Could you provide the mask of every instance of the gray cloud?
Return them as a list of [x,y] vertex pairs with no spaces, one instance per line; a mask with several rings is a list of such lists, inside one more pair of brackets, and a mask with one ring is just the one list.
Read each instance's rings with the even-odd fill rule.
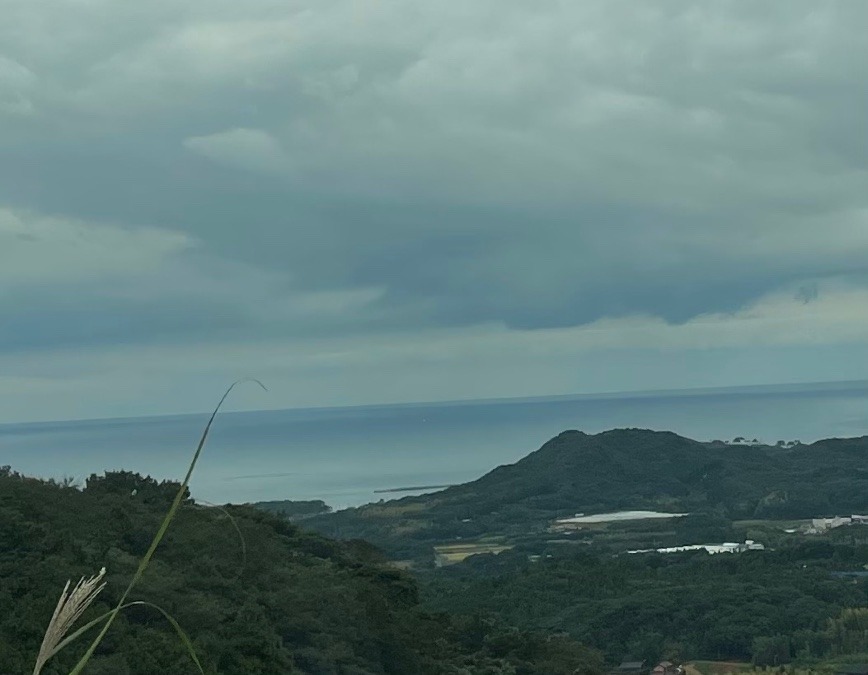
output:
[[266,132],[253,129],[236,128],[208,135],[188,138],[183,142],[185,147],[218,163],[245,170],[268,173],[289,171],[291,165],[289,159],[276,139]]
[[[166,0],[135,6],[105,0],[80,8],[58,1],[8,7],[0,33],[0,208],[31,224],[55,219],[55,242],[72,232],[108,243],[85,259],[31,247],[14,256],[42,279],[0,273],[0,352],[158,343],[178,344],[413,335],[418,332],[495,325],[518,331],[584,326],[615,317],[655,317],[678,325],[709,314],[733,315],[771,294],[844,283],[862,287],[868,270],[868,141],[863,131],[868,105],[862,65],[868,54],[860,29],[868,17],[862,4],[824,2],[636,3],[382,2],[361,11],[356,2],[192,1],[182,7]],[[131,254],[150,252],[138,268]]]

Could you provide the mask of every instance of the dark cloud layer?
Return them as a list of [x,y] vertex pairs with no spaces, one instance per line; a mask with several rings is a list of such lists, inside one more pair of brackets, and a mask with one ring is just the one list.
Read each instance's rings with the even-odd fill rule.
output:
[[[862,34],[868,5],[826,2],[635,3],[381,2],[364,9],[349,0],[326,2],[154,2],[136,7],[109,0],[78,6],[56,0],[45,3],[12,2],[0,27],[0,249],[0,352],[140,345],[421,336],[431,330],[548,330],[637,317],[679,325],[708,316],[737,316],[771,296],[821,300],[827,288],[864,289],[868,262],[868,141],[864,132],[868,102],[862,65],[868,58]],[[40,238],[25,247],[19,237],[30,228],[42,228]]]

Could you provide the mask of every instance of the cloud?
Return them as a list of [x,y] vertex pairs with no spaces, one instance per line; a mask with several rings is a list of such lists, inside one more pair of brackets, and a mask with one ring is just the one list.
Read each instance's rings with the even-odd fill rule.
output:
[[0,279],[4,285],[14,286],[63,284],[88,280],[110,282],[114,279],[149,272],[167,259],[193,247],[195,243],[187,234],[152,228],[130,228],[90,223],[62,217],[54,217],[0,207]]
[[130,228],[0,208],[0,289],[0,312],[5,318],[0,330],[0,350],[103,348],[112,344],[139,345],[155,343],[219,341],[253,334],[259,337],[318,335],[367,320],[360,314],[382,298],[382,289],[367,287],[311,291],[295,288],[289,275],[263,270],[211,255],[200,248],[200,243],[184,233],[157,228]]
[[853,379],[854,365],[868,356],[868,323],[860,310],[868,300],[868,291],[841,282],[822,289],[817,300],[806,307],[790,293],[771,294],[734,315],[708,314],[676,326],[652,317],[600,320],[588,326],[552,329],[512,330],[500,325],[419,330],[397,339],[394,333],[357,337],[334,332],[319,338],[254,335],[207,341],[134,344],[113,343],[92,351],[73,348],[0,355],[0,406],[7,421],[50,417],[41,406],[32,407],[34,398],[51,401],[69,417],[122,416],[205,410],[226,384],[241,375],[257,376],[268,384],[269,394],[241,389],[233,399],[233,408],[279,408],[297,406],[352,405],[385,401],[445,400],[614,391]]
[[[565,4],[486,0],[472,3],[385,0],[363,8],[351,0],[312,2],[193,0],[184,5],[158,0],[141,7],[100,0],[78,6],[54,0],[12,4],[0,29],[0,206],[0,279],[22,289],[1,306],[21,329],[0,335],[0,349],[90,349],[157,344],[168,353],[196,346],[290,344],[304,353],[311,341],[347,340],[327,358],[346,366],[347,354],[376,354],[380,339],[396,347],[443,339],[450,349],[494,343],[490,365],[560,339],[586,344],[595,335],[622,350],[767,348],[784,342],[820,349],[839,342],[834,332],[807,318],[817,311],[856,343],[863,340],[855,300],[868,285],[868,150],[863,129],[868,110],[861,65],[868,51],[859,29],[868,18],[863,5],[802,1],[760,5],[589,1]],[[855,324],[821,314],[845,298]],[[410,385],[389,384],[370,397],[409,396]],[[561,375],[547,365],[536,382],[559,386]],[[638,389],[653,371],[631,366]],[[766,321],[745,317],[762,307]]]
[[291,162],[276,139],[264,131],[253,129],[237,128],[205,136],[192,137],[184,140],[184,147],[218,163],[244,170],[269,173],[282,173],[291,169]]
[[36,77],[33,72],[21,64],[0,54],[0,116],[18,116],[27,115],[33,112],[33,103],[28,97],[28,93],[35,86]]
[[12,59],[6,57],[0,56],[0,86],[7,88],[26,88],[32,86],[36,78],[32,71],[31,71],[20,63]]

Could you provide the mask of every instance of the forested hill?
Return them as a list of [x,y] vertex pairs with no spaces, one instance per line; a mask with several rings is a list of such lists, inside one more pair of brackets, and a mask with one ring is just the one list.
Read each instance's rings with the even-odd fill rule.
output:
[[[295,673],[363,675],[421,673],[574,673],[596,674],[602,669],[599,654],[565,638],[550,639],[542,634],[523,633],[487,622],[421,611],[414,579],[384,563],[381,555],[365,542],[338,543],[305,531],[283,519],[249,507],[205,508],[190,501],[183,506],[131,600],[153,601],[175,617],[193,640],[207,672],[225,675],[271,675]],[[26,478],[0,466],[0,650],[0,674],[31,673],[44,630],[67,579],[92,575],[105,565],[108,585],[82,621],[108,611],[128,582],[179,486],[123,472],[90,477],[84,489]],[[179,675],[196,672],[176,635],[156,611],[141,606],[122,613],[86,670],[89,675]],[[82,642],[60,653],[43,672],[53,674],[68,673],[86,645]]]
[[623,428],[592,435],[567,430],[515,464],[498,467],[478,480],[445,490],[432,498],[439,502],[472,504],[477,513],[520,505],[530,509],[547,511],[576,510],[590,513],[623,508],[660,508],[664,510],[691,510],[722,507],[729,518],[808,517],[833,513],[852,513],[868,505],[868,438],[832,439],[791,447],[697,442],[673,433]]
[[633,429],[619,429],[591,435],[576,431],[565,431],[515,464],[500,466],[477,480],[431,494],[374,504],[312,519],[312,527],[336,536],[360,536],[399,554],[409,543],[493,533],[513,533],[559,516],[627,509],[650,509],[712,513],[731,519],[762,518],[797,518],[858,512],[868,507],[868,437],[824,440],[808,445],[798,444],[791,447],[697,442],[673,433]]

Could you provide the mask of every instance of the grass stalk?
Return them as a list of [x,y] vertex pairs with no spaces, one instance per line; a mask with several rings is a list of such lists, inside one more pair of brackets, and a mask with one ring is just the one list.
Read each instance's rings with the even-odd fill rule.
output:
[[64,639],[65,634],[95,598],[104,585],[101,581],[104,569],[96,576],[86,581],[82,579],[67,597],[69,582],[65,588],[45,635],[34,675],[38,675],[47,660],[88,630],[103,622],[102,628],[73,669],[69,675],[79,675],[90,660],[120,611],[125,608],[137,604],[149,605],[160,611],[175,629],[200,671],[204,672],[191,642],[173,617],[152,603],[138,602],[128,603],[127,599],[149,565],[186,495],[190,480],[208,437],[215,418],[233,389],[242,382],[254,382],[267,391],[263,383],[251,378],[246,378],[232,383],[227,389],[213,411],[203,431],[185,476],[171,505],[149,547],[139,564],[133,577],[114,608],[101,617],[92,621]]
[[34,675],[39,675],[47,661],[64,647],[67,642],[63,639],[75,623],[92,603],[105,586],[104,577],[106,571],[103,567],[98,574],[86,579],[82,577],[73,588],[69,591],[70,581],[67,581],[56,606],[43,638],[34,668]]

